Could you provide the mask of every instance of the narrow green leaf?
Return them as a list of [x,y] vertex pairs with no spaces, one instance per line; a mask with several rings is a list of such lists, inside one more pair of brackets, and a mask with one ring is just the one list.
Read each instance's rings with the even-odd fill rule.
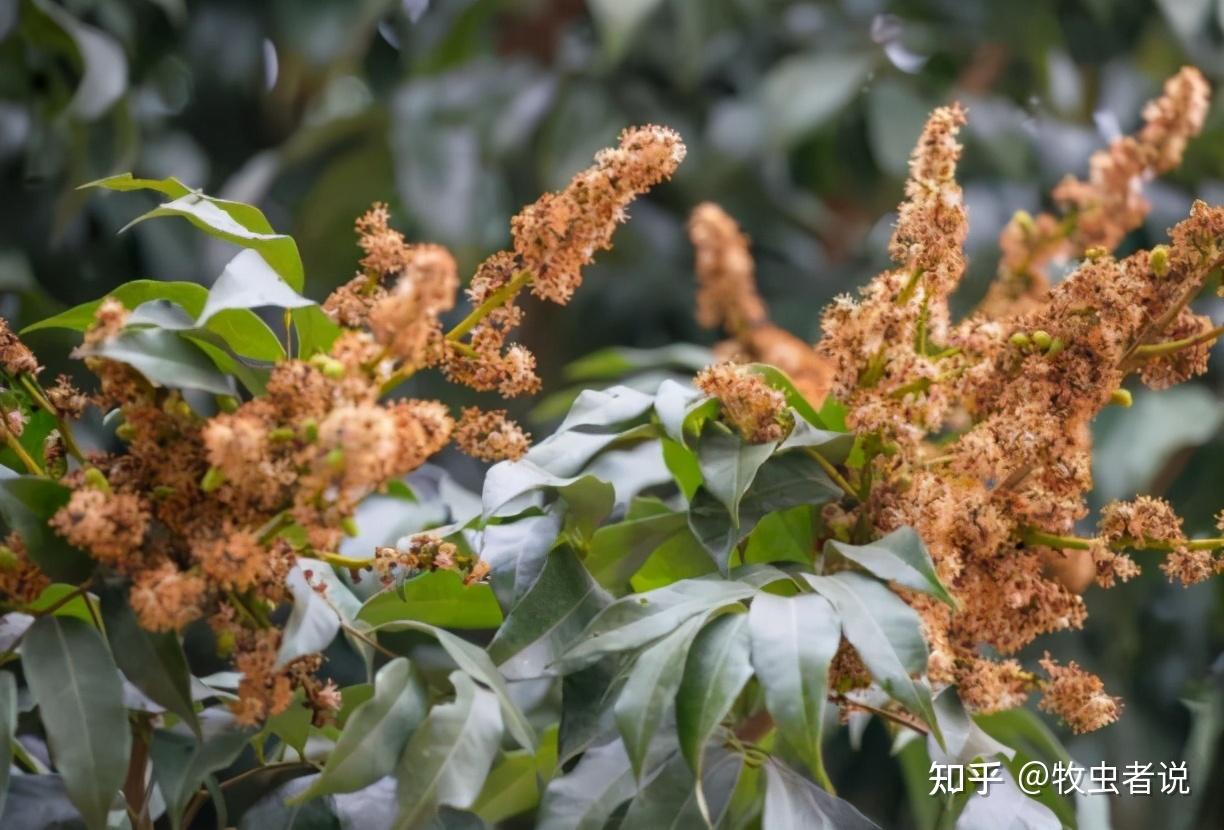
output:
[[[178,281],[165,281],[141,279],[120,284],[105,296],[119,300],[130,312],[145,303],[157,300],[163,300],[177,304],[194,318],[203,308],[208,295],[207,289],[195,283]],[[77,306],[28,326],[22,330],[22,334],[43,329],[60,328],[82,332],[93,322],[95,313],[104,298],[100,298]]]
[[933,562],[923,542],[912,528],[901,527],[880,539],[865,545],[853,545],[830,539],[825,546],[863,567],[876,576],[914,590],[932,595],[951,607],[956,607],[955,601],[940,581]]
[[619,740],[614,740],[600,746],[587,750],[574,768],[564,775],[553,779],[546,789],[536,821],[536,830],[601,830],[618,807],[634,795],[637,785],[624,744]]
[[737,697],[753,673],[750,655],[749,614],[725,614],[716,619],[699,634],[690,651],[676,700],[676,726],[681,752],[696,775],[700,775],[706,746],[733,705]]
[[[652,779],[638,790],[626,813],[622,827],[655,830],[685,830],[689,828],[718,827],[726,814],[743,768],[743,757],[718,746],[711,746],[706,752],[700,789],[688,763],[681,754],[673,755]],[[709,799],[703,813],[702,794]]]
[[325,794],[357,791],[392,773],[412,734],[425,716],[428,706],[427,694],[423,683],[407,658],[399,657],[384,665],[375,676],[373,697],[353,711],[334,748],[329,755],[321,774],[305,792],[295,798],[295,804]]
[[120,674],[100,634],[86,623],[71,617],[42,616],[31,625],[22,645],[22,660],[27,680],[42,717],[53,759],[71,798],[90,828],[106,828],[110,807],[126,776],[131,742]]
[[882,583],[860,574],[843,572],[830,577],[804,575],[813,588],[833,604],[842,623],[843,634],[854,647],[875,680],[886,692],[924,720],[941,743],[942,739],[928,687],[910,676],[926,671],[928,651],[922,636],[922,623],[916,612]]
[[108,358],[131,366],[156,385],[179,389],[197,389],[215,394],[230,395],[234,392],[233,381],[222,373],[204,353],[173,331],[157,329],[126,330],[114,338],[85,349],[84,354]]
[[533,729],[510,695],[504,679],[484,650],[440,628],[416,621],[395,621],[375,626],[372,630],[384,629],[391,630],[413,630],[422,632],[434,637],[460,669],[493,691],[501,705],[502,717],[507,729],[521,747],[535,749],[536,737]]
[[766,707],[778,726],[779,734],[799,755],[819,781],[827,781],[822,754],[823,723],[828,687],[828,668],[840,642],[841,628],[835,610],[824,597],[814,594],[804,594],[788,597],[762,593],[754,598],[749,614],[752,649],[752,665],[765,693]]
[[450,677],[456,695],[453,702],[433,707],[404,750],[396,772],[398,812],[393,827],[397,830],[424,827],[439,805],[466,809],[474,803],[497,755],[503,731],[503,724],[497,700],[493,694],[477,686],[463,672],[453,672]]
[[566,672],[587,666],[606,655],[638,648],[664,636],[690,618],[747,599],[755,593],[755,589],[741,583],[698,578],[681,581],[657,590],[623,597],[607,607],[589,625],[579,641],[565,653],[559,662],[558,668]]
[[688,651],[697,634],[707,621],[705,614],[690,618],[661,640],[648,648],[636,659],[618,698],[614,710],[616,722],[622,736],[634,772],[640,779],[644,762],[652,740],[668,710],[672,707],[682,679]]
[[119,668],[132,683],[151,699],[179,717],[197,734],[199,727],[191,694],[189,669],[177,635],[171,632],[159,633],[149,632],[140,626],[128,603],[126,591],[108,586],[99,592],[102,614],[107,637]]
[[537,678],[547,673],[546,669],[582,632],[598,612],[608,605],[610,599],[605,591],[596,583],[570,548],[562,546],[549,553],[539,578],[513,607],[507,619],[488,647],[488,655],[509,679],[526,679]]
[[12,742],[16,740],[16,734],[18,707],[16,678],[10,671],[0,671],[0,816],[4,815],[4,806],[8,790],[12,756]]
[[663,369],[679,369],[691,374],[716,361],[710,349],[687,343],[678,343],[652,349],[641,349],[626,347],[610,347],[587,354],[568,364],[564,370],[565,379],[571,381],[614,380],[634,372]]
[[539,802],[542,791],[542,782],[551,779],[557,765],[558,741],[558,730],[554,725],[541,735],[539,747],[534,754],[526,750],[517,750],[503,754],[502,760],[494,767],[485,781],[481,793],[472,809],[486,821],[495,824],[534,808]]
[[778,761],[772,759],[765,765],[766,793],[762,826],[774,830],[878,830],[878,826],[864,816],[850,804],[827,792]]
[[196,736],[179,727],[170,730],[162,729],[155,730],[150,745],[150,756],[154,778],[166,802],[172,828],[176,830],[181,826],[183,812],[209,774],[232,764],[254,733],[253,729],[237,728],[229,714],[207,709],[201,716],[201,734]]
[[379,592],[366,601],[357,615],[357,619],[373,625],[399,620],[414,620],[448,628],[471,629],[495,629],[502,623],[502,614],[491,587],[486,583],[465,584],[461,575],[453,571],[439,570],[424,573],[404,581],[399,587]]
[[697,449],[697,455],[705,487],[726,509],[734,526],[738,527],[740,501],[752,483],[761,467],[770,457],[777,446],[776,442],[757,444],[747,443],[737,434],[719,423],[712,423],[702,433]]
[[676,512],[657,500],[640,498],[633,501],[624,521],[599,528],[593,535],[584,563],[594,580],[615,593],[623,593],[634,575],[648,559],[651,553],[671,537],[687,528],[687,516],[682,512]]

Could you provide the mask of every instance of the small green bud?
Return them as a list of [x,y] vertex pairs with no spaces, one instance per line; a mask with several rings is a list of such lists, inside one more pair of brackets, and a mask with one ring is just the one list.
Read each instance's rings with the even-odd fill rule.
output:
[[272,430],[268,433],[269,440],[273,442],[284,442],[293,440],[296,436],[295,430],[289,427],[280,427]]
[[216,652],[218,657],[225,658],[232,654],[236,646],[235,635],[230,631],[224,630],[216,634]]
[[339,469],[343,467],[345,462],[345,458],[343,450],[339,448],[334,448],[327,453],[325,460],[327,465],[335,469]]
[[1116,389],[1111,393],[1110,400],[1110,404],[1121,406],[1125,408],[1131,407],[1133,403],[1133,397],[1129,390],[1123,389]]
[[334,380],[338,380],[344,377],[345,371],[343,364],[338,361],[329,358],[328,362],[322,366],[322,371],[325,377]]
[[353,516],[347,516],[341,520],[341,528],[345,534],[350,537],[356,537],[359,533],[359,528]]
[[239,407],[239,402],[235,397],[228,395],[217,395],[216,402],[220,410],[227,413],[234,413]]
[[1019,349],[1024,350],[1031,346],[1031,341],[1028,335],[1022,332],[1014,332],[1009,339],[1009,343],[1013,346]]
[[225,476],[222,470],[216,467],[210,467],[201,480],[200,485],[201,489],[206,493],[211,493],[217,490],[225,481]]
[[121,441],[130,442],[136,438],[136,429],[130,422],[122,422],[116,429],[116,435]]
[[0,546],[0,571],[6,572],[10,572],[16,569],[19,564],[19,558],[15,551],[6,546]]
[[303,421],[301,425],[303,436],[306,442],[311,443],[315,442],[318,437],[318,422],[313,418],[308,418]]
[[1031,335],[1031,340],[1040,350],[1044,351],[1048,349],[1052,342],[1052,336],[1043,330],[1036,330]]
[[1106,248],[1099,246],[1093,246],[1086,249],[1083,256],[1089,261],[1094,261],[1103,258],[1108,254],[1108,250]]
[[1168,274],[1170,265],[1169,258],[1169,250],[1167,246],[1163,245],[1157,245],[1149,252],[1149,264],[1153,272],[1159,277],[1163,277]]
[[1030,213],[1024,210],[1017,210],[1013,216],[1013,220],[1025,235],[1033,235],[1036,231],[1035,221]]
[[1064,341],[1058,337],[1054,337],[1046,351],[1046,355],[1051,358],[1060,353],[1065,347]]
[[111,487],[104,474],[96,467],[88,467],[84,473],[84,481],[86,485],[94,489],[107,493],[112,492]]
[[164,485],[159,485],[154,487],[152,493],[155,499],[162,500],[169,498],[175,495],[177,491],[176,488]]

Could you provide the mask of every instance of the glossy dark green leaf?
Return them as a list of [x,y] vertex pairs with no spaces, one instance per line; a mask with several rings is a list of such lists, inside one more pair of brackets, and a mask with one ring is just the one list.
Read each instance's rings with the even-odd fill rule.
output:
[[599,528],[593,535],[584,563],[593,578],[601,585],[615,593],[623,593],[634,575],[657,548],[673,536],[687,528],[686,513],[674,511],[656,499],[640,498],[632,502],[624,521]]
[[551,778],[557,765],[558,731],[554,726],[541,736],[538,750],[534,753],[524,750],[504,752],[501,759],[490,772],[472,809],[486,821],[495,824],[534,808],[539,802],[544,782]]
[[843,572],[830,577],[804,575],[814,589],[832,603],[838,613],[844,636],[853,645],[876,682],[890,695],[923,719],[931,728],[936,737],[941,739],[928,687],[911,676],[926,671],[928,652],[923,636],[921,620],[915,611],[882,583],[857,573]]
[[185,656],[176,634],[172,632],[155,633],[147,631],[139,625],[128,603],[126,591],[110,586],[99,591],[103,620],[111,650],[119,667],[128,680],[152,700],[178,716],[195,732],[199,727],[191,694],[191,678]]
[[766,787],[763,826],[775,830],[879,830],[878,826],[864,816],[850,804],[827,792],[777,760],[771,760],[765,765]]
[[753,673],[750,654],[749,616],[744,614],[725,614],[714,620],[698,635],[690,651],[676,699],[676,726],[681,753],[695,773],[700,774],[706,746],[733,705],[737,697]]
[[741,502],[739,522],[737,527],[726,508],[703,487],[699,489],[690,506],[690,526],[721,570],[727,572],[732,551],[756,526],[765,515],[800,505],[818,505],[841,497],[841,492],[815,460],[798,451],[778,455],[765,462]]
[[269,307],[292,309],[314,305],[313,301],[302,296],[281,277],[257,251],[248,249],[240,252],[228,263],[209,291],[206,303],[198,316],[197,323],[202,326],[215,315],[224,310]]
[[511,697],[504,679],[495,665],[484,650],[440,628],[416,621],[395,621],[377,626],[372,629],[403,630],[415,630],[432,636],[461,670],[493,691],[501,706],[503,720],[507,730],[522,747],[534,750],[536,743],[535,731]]
[[398,620],[415,620],[442,627],[465,629],[496,629],[502,621],[502,613],[491,587],[486,583],[465,584],[461,575],[455,571],[438,570],[423,573],[405,581],[399,586],[379,592],[366,601],[356,618],[372,625]]
[[71,546],[48,526],[48,521],[69,500],[71,493],[68,488],[52,480],[31,476],[0,477],[0,515],[8,528],[20,534],[30,557],[44,573],[55,580],[68,583],[78,583],[92,572],[94,564],[87,554]]
[[488,655],[509,679],[527,679],[539,677],[547,673],[547,667],[573,643],[591,621],[610,601],[609,596],[594,580],[570,548],[563,545],[549,553],[540,576],[516,604],[488,647]]
[[734,526],[739,525],[739,508],[741,500],[752,483],[761,467],[771,456],[776,446],[776,442],[753,444],[746,442],[736,433],[719,423],[712,423],[703,431],[697,446],[697,456],[706,490],[725,507]]
[[590,432],[602,431],[619,432],[640,421],[650,410],[655,400],[651,396],[627,386],[619,385],[600,390],[592,389],[585,390],[578,396],[555,433],[561,433],[582,430]]
[[638,655],[619,694],[613,711],[634,772],[640,778],[644,762],[651,743],[665,716],[672,707],[684,673],[685,662],[693,640],[707,621],[707,616],[699,615],[689,618],[669,634]]
[[18,706],[16,677],[10,671],[0,670],[0,816],[4,815],[4,805],[8,791],[12,756],[11,742],[16,740]]
[[755,593],[754,589],[741,583],[707,579],[689,579],[651,592],[626,596],[612,603],[593,620],[576,643],[563,656],[558,667],[567,672],[587,666],[606,655],[638,648],[664,636],[688,619],[749,598]]
[[451,702],[433,707],[404,750],[396,773],[399,810],[393,825],[394,830],[407,830],[424,826],[439,805],[464,809],[473,806],[499,750],[503,727],[498,701],[492,693],[478,686],[463,672],[453,672],[450,679],[455,689],[455,699]]
[[652,349],[641,349],[626,347],[612,347],[592,352],[573,361],[565,367],[564,374],[568,381],[614,380],[634,372],[657,369],[678,369],[691,374],[716,361],[710,350],[693,344],[678,343]]
[[637,784],[623,743],[618,739],[586,751],[576,766],[564,775],[553,779],[546,788],[536,821],[536,830],[602,830],[609,817],[637,791]]
[[184,810],[199,790],[208,775],[232,764],[256,730],[238,727],[229,714],[212,710],[201,714],[201,735],[195,736],[182,727],[155,730],[150,745],[150,756],[154,778],[165,800],[172,827],[180,828]]
[[515,515],[533,507],[539,507],[545,500],[544,495],[552,495],[564,499],[569,508],[566,518],[567,526],[573,527],[582,535],[589,537],[612,509],[614,501],[614,490],[611,484],[588,475],[568,477],[557,476],[527,461],[501,462],[488,471],[482,491],[482,504],[485,517]]
[[802,594],[786,598],[762,592],[754,598],[749,614],[752,649],[752,665],[764,691],[766,706],[778,727],[780,736],[801,757],[818,780],[825,780],[822,750],[824,712],[828,690],[828,669],[841,641],[841,626],[833,606],[824,597],[814,594]]
[[[649,828],[653,830],[686,830],[690,828],[717,827],[726,814],[743,767],[742,757],[719,746],[711,746],[705,753],[706,758],[702,764],[702,787],[698,789],[693,772],[681,754],[673,755],[654,777],[640,789],[629,805],[622,827],[631,828]],[[707,801],[704,814],[700,798],[703,793]]]
[[44,616],[33,622],[22,643],[22,664],[34,699],[38,704],[53,759],[71,798],[90,828],[106,828],[110,807],[126,776],[131,742],[121,676],[100,634],[88,624],[71,617]]
[[746,564],[784,562],[794,562],[811,569],[815,555],[815,544],[813,530],[813,506],[802,505],[768,514],[760,521],[749,536],[743,552],[743,560]]
[[501,606],[506,612],[535,584],[563,527],[562,505],[557,505],[544,514],[524,516],[510,522],[487,525],[480,536],[479,557],[489,565],[491,573],[490,582]]
[[353,711],[333,750],[329,754],[321,774],[297,799],[302,801],[325,794],[359,790],[392,773],[412,734],[425,716],[429,704],[424,684],[409,661],[401,656],[384,665],[375,676],[373,697]]
[[[195,283],[178,281],[165,281],[141,279],[120,284],[106,295],[120,302],[130,311],[148,302],[159,300],[172,302],[181,307],[194,318],[203,308],[208,296],[207,289]],[[103,298],[79,305],[26,327],[23,333],[44,329],[59,328],[82,332],[92,324],[96,310],[102,304]]]
[[131,366],[156,385],[179,389],[197,389],[215,394],[230,395],[234,390],[233,382],[215,366],[208,356],[175,332],[161,329],[126,330],[114,338],[85,349],[86,354],[111,359]]
[[858,564],[879,578],[919,592],[930,594],[950,606],[955,607],[955,601],[940,581],[933,562],[923,542],[912,528],[902,527],[867,545],[853,545],[835,540],[828,540],[826,547]]

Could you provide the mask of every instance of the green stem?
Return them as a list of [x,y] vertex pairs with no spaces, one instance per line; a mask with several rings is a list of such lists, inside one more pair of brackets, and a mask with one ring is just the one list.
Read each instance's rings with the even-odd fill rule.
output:
[[3,434],[4,440],[8,446],[26,467],[29,472],[39,477],[47,477],[46,473],[38,463],[33,459],[22,445],[17,437],[8,427],[7,420],[8,412],[0,408],[0,419],[4,419],[4,423],[0,425],[0,430]]
[[334,566],[354,570],[368,569],[372,567],[373,563],[373,559],[367,558],[357,558],[342,555],[338,553],[319,551],[312,551],[312,555],[317,558]]
[[826,459],[823,455],[813,448],[809,447],[804,449],[809,456],[813,458],[837,485],[850,497],[857,501],[861,500],[859,495],[845,478],[841,474],[833,464]]
[[[1180,549],[1193,550],[1213,550],[1224,547],[1224,538],[1219,537],[1189,540],[1160,540],[1149,538],[1140,539],[1128,537],[1122,537],[1108,544],[1109,548],[1116,551],[1127,550],[1154,551],[1168,552]],[[1030,527],[1023,527],[1020,532],[1022,540],[1028,544],[1035,544],[1058,549],[1091,550],[1094,540],[1080,537],[1054,534]]]
[[1057,549],[1091,550],[1091,540],[1071,536],[1066,536],[1049,533],[1032,527],[1024,527],[1021,531],[1021,538],[1026,544],[1035,545],[1040,545]]
[[481,304],[476,307],[461,321],[445,335],[445,339],[453,342],[459,340],[485,318],[489,313],[503,305],[516,294],[534,278],[534,273],[524,270],[515,275],[510,281],[490,294]]
[[1207,342],[1215,340],[1224,335],[1224,326],[1218,326],[1210,330],[1193,336],[1167,342],[1137,346],[1130,357],[1135,360],[1149,359],[1169,354]]
[[913,271],[909,276],[905,284],[895,300],[895,305],[900,306],[905,305],[913,296],[915,292],[923,274],[923,269],[919,268]]

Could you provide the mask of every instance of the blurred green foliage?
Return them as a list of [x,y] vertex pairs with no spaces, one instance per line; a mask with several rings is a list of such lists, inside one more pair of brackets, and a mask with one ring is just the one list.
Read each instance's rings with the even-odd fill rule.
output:
[[[1224,80],[1223,5],[1212,0],[1032,0],[1023,4],[950,0],[588,0],[63,0],[0,0],[0,312],[23,324],[136,278],[212,282],[231,253],[179,223],[147,223],[116,240],[137,196],[103,197],[76,186],[125,169],[154,179],[172,175],[216,195],[258,203],[278,230],[294,235],[301,247],[310,296],[321,297],[355,268],[351,220],[373,200],[386,200],[409,237],[448,244],[466,270],[507,241],[509,215],[546,189],[559,187],[626,124],[659,121],[680,130],[691,151],[674,183],[634,206],[632,219],[567,310],[531,307],[525,336],[556,388],[561,366],[600,347],[712,342],[692,321],[691,256],[683,231],[687,211],[701,199],[716,199],[739,218],[754,240],[761,286],[777,322],[808,339],[818,335],[819,308],[832,296],[863,282],[880,267],[909,149],[931,105],[957,97],[970,109],[962,176],[969,206],[971,271],[961,308],[970,309],[994,270],[996,233],[1014,209],[1036,209],[1059,176],[1085,170],[1088,153],[1137,123],[1140,106],[1181,63],[1193,62],[1215,81]],[[1068,745],[1081,763],[1188,758],[1195,801],[1155,798],[1115,804],[1112,827],[1219,827],[1224,821],[1224,731],[1224,593],[1218,580],[1183,592],[1152,568],[1137,582],[1087,596],[1092,615],[1084,633],[1048,639],[1048,648],[1098,671],[1129,706],[1121,724]],[[1098,493],[1112,498],[1142,491],[1170,495],[1196,533],[1210,527],[1224,491],[1219,370],[1196,385],[1157,396],[1138,395],[1134,409],[1110,411],[1099,425]],[[1157,241],[1195,197],[1224,202],[1224,109],[1217,104],[1181,170],[1147,187],[1154,211],[1131,245]],[[855,755],[841,737],[830,769],[842,792],[889,827],[921,820],[895,804],[904,786],[899,766],[882,762],[889,749],[872,726]]]

